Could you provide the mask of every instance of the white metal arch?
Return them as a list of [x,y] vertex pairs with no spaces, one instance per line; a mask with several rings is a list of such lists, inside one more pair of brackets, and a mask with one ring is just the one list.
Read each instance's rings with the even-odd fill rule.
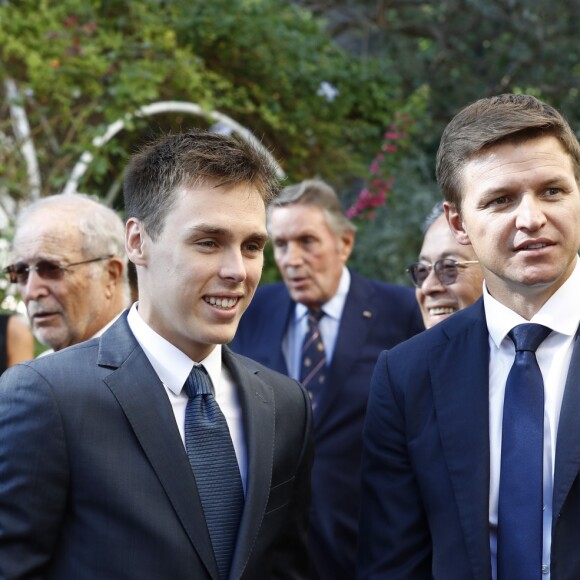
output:
[[[93,139],[93,145],[98,148],[102,147],[123,129],[126,123],[134,117],[145,117],[163,113],[184,113],[202,117],[223,124],[244,139],[251,143],[269,157],[274,163],[277,169],[277,173],[280,178],[285,178],[285,173],[266,147],[247,129],[228,116],[217,111],[205,111],[198,104],[178,101],[161,101],[140,107],[135,113],[129,113],[122,119],[116,121],[108,126],[104,134]],[[76,193],[79,182],[88,168],[94,157],[92,153],[85,150],[74,167],[62,193]]]

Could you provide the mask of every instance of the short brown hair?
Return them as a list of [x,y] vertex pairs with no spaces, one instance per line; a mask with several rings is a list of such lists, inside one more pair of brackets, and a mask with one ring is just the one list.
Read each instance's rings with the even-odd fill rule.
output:
[[489,147],[506,142],[519,142],[543,136],[555,136],[572,159],[576,179],[580,179],[580,146],[574,133],[565,119],[556,109],[529,95],[502,94],[502,95],[481,99],[462,109],[448,124],[443,133],[437,155],[436,170],[437,180],[446,200],[454,205],[460,212],[462,198],[461,183],[461,176],[464,165],[477,154]]
[[184,133],[164,136],[145,147],[131,159],[125,174],[124,183],[125,217],[139,219],[150,236],[154,239],[162,232],[166,216],[175,200],[176,191],[183,187],[192,188],[209,184],[226,187],[249,184],[257,188],[266,205],[277,195],[280,186],[275,162],[248,141],[224,135],[196,129]]

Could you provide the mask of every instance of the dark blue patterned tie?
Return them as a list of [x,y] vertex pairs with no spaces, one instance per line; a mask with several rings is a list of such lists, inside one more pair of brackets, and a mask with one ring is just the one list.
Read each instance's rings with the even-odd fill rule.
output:
[[539,324],[522,324],[515,327],[509,334],[515,346],[516,356],[507,380],[504,402],[498,518],[497,563],[498,580],[530,580],[541,577],[543,542],[543,446],[544,424],[544,388],[542,375],[536,359],[535,351],[552,330]]
[[316,311],[312,310],[308,310],[307,327],[307,331],[304,338],[301,354],[301,364],[300,381],[310,394],[313,410],[315,410],[320,396],[321,390],[324,385],[326,377],[326,354],[319,327],[319,322],[324,314],[322,310]]
[[197,364],[192,370],[184,386],[189,398],[186,409],[185,420],[185,437],[186,449],[200,495],[204,513],[218,567],[220,580],[226,580],[228,577],[244,502],[242,483],[233,445],[225,418],[213,395],[211,380],[203,366]]

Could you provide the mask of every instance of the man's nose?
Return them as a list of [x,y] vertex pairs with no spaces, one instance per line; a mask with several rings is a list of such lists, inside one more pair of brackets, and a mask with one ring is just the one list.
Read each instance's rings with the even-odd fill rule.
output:
[[303,260],[303,252],[299,244],[294,242],[287,243],[286,251],[283,258],[283,264],[287,266],[296,266],[301,264]]
[[522,196],[522,198],[516,209],[517,213],[516,220],[516,228],[532,231],[536,231],[542,227],[546,222],[546,217],[542,203],[542,201],[538,199],[532,194],[527,194]]
[[220,271],[222,277],[233,280],[240,283],[246,279],[247,275],[246,265],[241,251],[231,251],[233,252],[228,252],[226,258],[225,258]]
[[427,277],[421,285],[420,290],[423,294],[427,295],[438,292],[441,292],[445,290],[445,286],[439,279],[436,275],[434,267],[432,267],[429,272]]
[[25,284],[19,284],[19,292],[25,303],[30,300],[35,300],[48,294],[47,282],[40,277],[35,269],[31,268],[28,273],[28,277]]

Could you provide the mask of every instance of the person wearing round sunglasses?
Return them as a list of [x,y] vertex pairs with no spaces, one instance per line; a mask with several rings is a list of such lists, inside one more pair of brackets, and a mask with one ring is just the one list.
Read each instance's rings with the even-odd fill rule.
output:
[[33,333],[40,343],[56,351],[99,335],[108,327],[129,304],[130,296],[124,245],[124,226],[119,216],[111,209],[83,194],[60,194],[44,198],[24,208],[17,217],[12,249],[13,263],[3,269],[9,281],[15,285],[26,306]]
[[425,221],[423,242],[418,261],[405,269],[416,289],[416,298],[420,308],[425,327],[430,328],[460,310],[472,304],[482,295],[483,285],[483,275],[472,247],[459,244],[453,236],[443,212],[443,203],[438,203]]

